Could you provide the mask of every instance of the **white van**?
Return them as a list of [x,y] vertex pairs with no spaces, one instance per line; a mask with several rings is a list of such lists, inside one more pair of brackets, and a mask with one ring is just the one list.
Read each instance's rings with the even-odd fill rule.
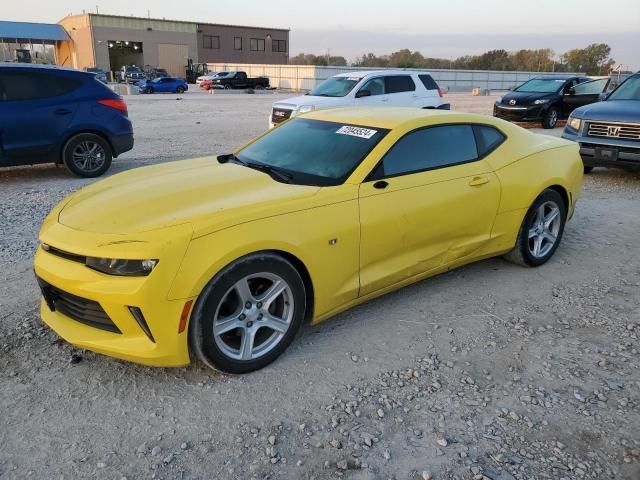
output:
[[314,110],[321,109],[352,106],[403,106],[407,107],[441,109],[450,110],[450,105],[443,100],[441,90],[428,72],[397,70],[386,70],[382,71],[361,71],[336,75],[328,79],[305,95],[274,103],[268,124],[273,127],[286,120],[299,114]]

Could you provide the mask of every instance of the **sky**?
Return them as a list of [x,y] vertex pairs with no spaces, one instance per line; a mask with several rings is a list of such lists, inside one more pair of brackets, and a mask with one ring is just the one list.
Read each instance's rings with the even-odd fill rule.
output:
[[311,2],[299,0],[247,0],[232,2],[217,0],[155,0],[151,2],[137,2],[129,0],[95,0],[91,2],[75,0],[24,0],[18,1],[0,0],[3,4],[0,10],[0,20],[55,22],[70,13],[77,14],[84,10],[103,13],[219,23],[291,28],[290,54],[307,53],[341,55],[351,60],[363,53],[387,54],[404,47],[418,51],[429,57],[453,58],[467,54],[478,54],[490,49],[552,48],[558,55],[571,48],[583,47],[591,43],[608,43],[612,48],[612,57],[627,68],[640,69],[640,0],[608,0],[604,3],[597,0],[368,0],[324,0]]

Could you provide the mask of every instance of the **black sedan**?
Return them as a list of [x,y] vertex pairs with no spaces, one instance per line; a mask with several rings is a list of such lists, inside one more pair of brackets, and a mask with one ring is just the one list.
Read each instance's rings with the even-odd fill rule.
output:
[[621,84],[601,102],[575,109],[569,118],[562,136],[566,139],[579,142],[581,155],[585,166],[585,173],[590,172],[594,166],[640,168],[640,73],[631,76]]
[[531,79],[511,91],[496,101],[494,107],[494,116],[510,121],[523,122],[541,122],[544,129],[554,128],[560,118],[566,118],[576,108],[599,101],[599,96],[606,88],[609,82],[608,78],[593,80],[587,77],[575,76],[559,76],[542,76]]

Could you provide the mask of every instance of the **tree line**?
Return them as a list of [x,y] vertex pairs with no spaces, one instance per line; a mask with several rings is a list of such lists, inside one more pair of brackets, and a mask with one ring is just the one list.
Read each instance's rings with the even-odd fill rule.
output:
[[583,72],[590,75],[608,75],[615,64],[614,60],[610,58],[611,48],[605,43],[595,43],[583,48],[572,49],[558,56],[550,49],[523,49],[511,52],[503,49],[491,50],[479,55],[467,55],[452,59],[424,57],[421,52],[404,49],[386,55],[364,54],[349,64],[346,58],[342,56],[318,55],[302,53],[290,58],[289,64],[327,66],[342,66],[392,68],[468,69],[475,70],[508,70],[546,72]]

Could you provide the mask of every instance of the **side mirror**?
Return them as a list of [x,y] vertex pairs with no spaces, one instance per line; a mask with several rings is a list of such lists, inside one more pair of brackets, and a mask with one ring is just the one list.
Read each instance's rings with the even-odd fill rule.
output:
[[567,96],[568,95],[575,95],[575,87],[574,88],[573,86],[564,91]]
[[356,98],[359,98],[371,96],[371,92],[368,90],[359,90],[356,94]]

